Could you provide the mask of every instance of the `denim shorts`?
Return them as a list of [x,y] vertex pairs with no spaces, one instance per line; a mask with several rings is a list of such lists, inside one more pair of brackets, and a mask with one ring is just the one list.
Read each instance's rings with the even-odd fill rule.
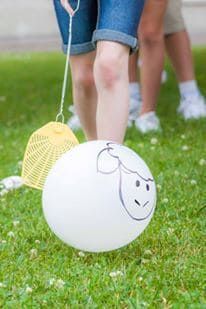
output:
[[[136,50],[137,46],[137,30],[144,5],[145,0],[81,0],[79,9],[76,13],[73,18],[72,42],[71,51],[71,55],[87,53],[95,49],[96,42],[101,40],[118,42],[119,43],[129,46],[132,51]],[[62,39],[63,45],[62,43],[64,54],[67,50],[69,22],[69,16],[65,9],[62,6],[60,0],[53,0],[58,23]],[[70,0],[69,2],[74,9],[77,4],[77,0]]]

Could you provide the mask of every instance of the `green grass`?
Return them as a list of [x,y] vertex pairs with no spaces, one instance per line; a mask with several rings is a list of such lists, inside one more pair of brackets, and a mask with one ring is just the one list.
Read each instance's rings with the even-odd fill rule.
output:
[[[156,212],[148,228],[135,242],[120,250],[103,254],[92,254],[86,253],[84,257],[79,256],[77,251],[66,246],[51,233],[43,217],[41,205],[41,192],[24,187],[0,198],[0,283],[0,307],[7,308],[206,308],[206,258],[205,254],[206,176],[206,165],[200,165],[200,159],[206,159],[206,120],[185,122],[175,113],[179,98],[175,78],[168,63],[169,81],[162,87],[158,110],[163,129],[162,134],[142,136],[133,128],[128,130],[125,144],[139,153],[147,163],[152,171],[158,185],[158,199]],[[0,179],[13,174],[20,174],[20,165],[28,138],[34,130],[55,118],[59,102],[64,65],[64,57],[59,53],[49,53],[35,54],[0,54]],[[206,65],[205,59],[206,49],[194,49],[197,77],[202,93],[206,95],[205,77]],[[112,279],[109,272],[122,271],[123,275]],[[159,143],[151,145],[151,139],[154,135]],[[66,101],[71,102],[71,88]],[[83,142],[83,134],[79,132],[78,137]],[[187,151],[181,150],[184,145],[189,146]],[[66,282],[62,288],[60,279]],[[32,293],[25,289],[28,287],[32,288]],[[14,221],[19,221],[18,225],[14,226]],[[49,280],[55,279],[54,284]]]

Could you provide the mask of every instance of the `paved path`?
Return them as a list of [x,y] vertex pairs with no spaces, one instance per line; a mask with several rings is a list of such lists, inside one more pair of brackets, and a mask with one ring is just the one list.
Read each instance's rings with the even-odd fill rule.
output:
[[[53,6],[51,0],[37,0],[33,1],[23,0],[16,0],[14,4],[7,0],[0,0],[0,52],[41,51],[61,50],[61,44]],[[206,10],[206,0],[184,0],[183,12],[188,29],[190,33],[191,39],[193,45],[206,45],[206,26],[205,22]]]

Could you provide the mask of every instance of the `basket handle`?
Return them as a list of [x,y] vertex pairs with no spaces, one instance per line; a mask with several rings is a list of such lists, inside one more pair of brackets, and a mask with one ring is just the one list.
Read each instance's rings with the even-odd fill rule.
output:
[[69,24],[68,39],[67,54],[66,58],[66,62],[65,66],[63,84],[62,89],[60,106],[59,111],[56,117],[56,121],[57,123],[60,118],[61,120],[61,122],[64,123],[64,116],[63,112],[65,96],[67,83],[68,75],[68,69],[70,61],[71,44],[72,38],[72,32],[73,18],[74,14],[78,11],[80,4],[80,0],[78,0],[77,5],[73,13],[73,15],[69,14]]

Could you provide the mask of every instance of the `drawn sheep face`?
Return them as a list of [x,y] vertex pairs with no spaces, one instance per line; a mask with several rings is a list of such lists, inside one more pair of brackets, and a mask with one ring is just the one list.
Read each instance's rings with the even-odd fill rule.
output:
[[125,209],[132,218],[140,221],[148,218],[151,214],[153,210],[153,203],[150,202],[150,192],[154,190],[154,183],[151,179],[147,180],[141,177],[135,172],[129,171],[124,168],[121,168],[121,183],[119,192],[121,201]]
[[[100,151],[97,158],[97,171],[108,176],[114,173],[118,173],[119,175],[117,184],[118,188],[120,202],[129,216],[134,220],[140,221],[148,219],[151,215],[153,211],[154,207],[154,200],[150,200],[151,196],[155,191],[155,186],[153,178],[147,178],[136,170],[128,168],[129,164],[125,161],[129,160],[123,155],[121,157],[121,152],[117,150],[122,146],[111,143],[107,143],[105,148]],[[107,163],[105,166],[105,159]]]

